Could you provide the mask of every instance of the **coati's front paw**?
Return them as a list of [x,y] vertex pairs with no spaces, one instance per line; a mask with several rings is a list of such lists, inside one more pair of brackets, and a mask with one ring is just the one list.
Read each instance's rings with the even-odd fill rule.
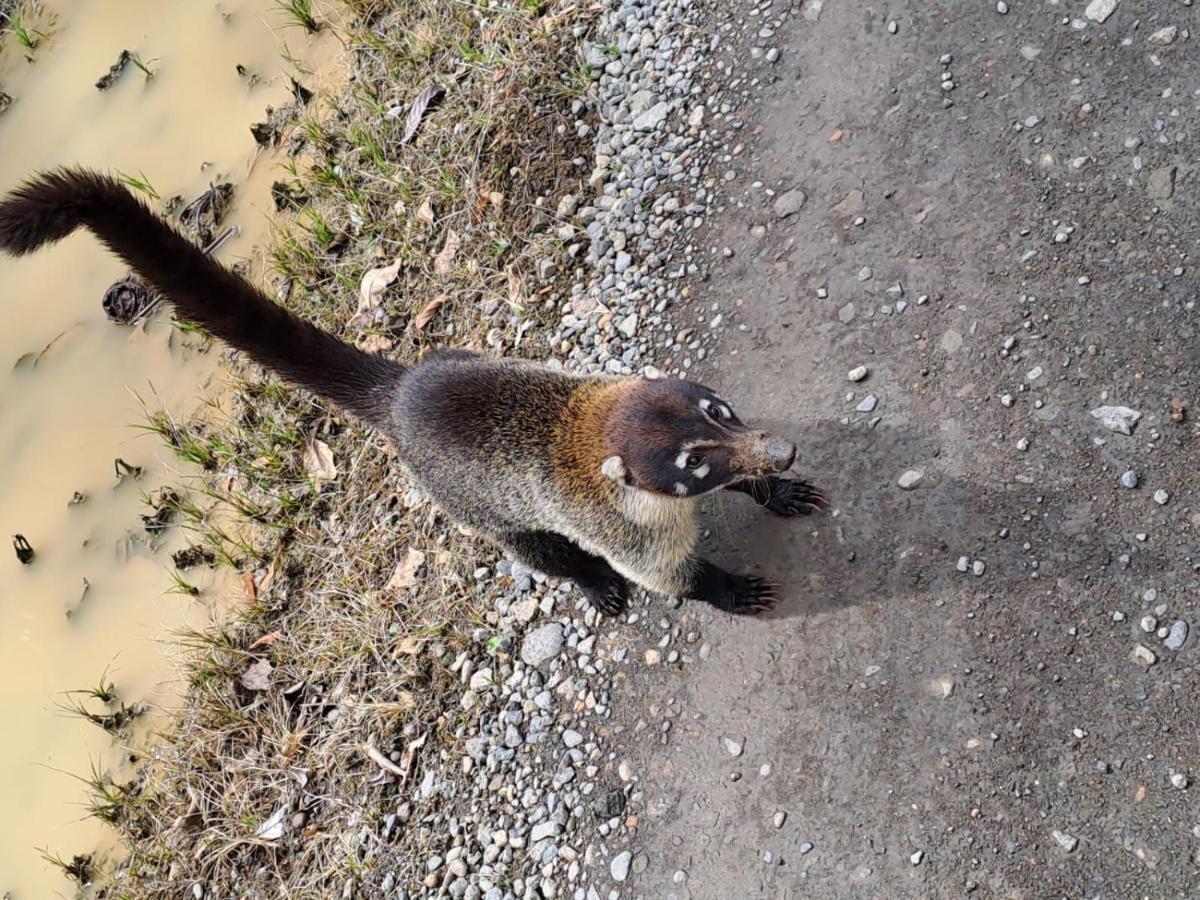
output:
[[778,585],[772,582],[757,576],[732,576],[731,592],[728,601],[728,607],[735,615],[756,615],[773,609],[778,601]]
[[768,482],[768,496],[764,506],[773,513],[785,517],[810,514],[822,511],[829,507],[830,499],[826,493],[809,482],[801,479],[786,479],[772,476]]
[[586,584],[577,582],[581,591],[591,605],[606,615],[615,616],[623,612],[627,606],[627,597],[628,585],[624,577],[616,576],[593,583]]
[[778,585],[757,576],[730,573],[706,561],[695,561],[692,580],[686,596],[708,603],[723,611],[739,615],[756,615],[772,609],[778,600]]

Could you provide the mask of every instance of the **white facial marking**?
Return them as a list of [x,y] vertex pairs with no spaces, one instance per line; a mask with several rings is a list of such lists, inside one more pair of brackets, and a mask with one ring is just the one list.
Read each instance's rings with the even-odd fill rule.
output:
[[705,463],[695,469],[693,473],[695,478],[700,479],[704,479],[709,474],[710,470],[709,464]]
[[675,464],[678,468],[682,469],[686,468],[688,458],[690,454],[688,450],[683,450],[676,456]]
[[618,483],[625,483],[627,473],[621,456],[614,455],[609,457],[603,461],[601,468],[601,473],[606,477]]
[[686,485],[678,482],[674,484],[674,490],[677,495],[686,495],[688,490]]
[[712,402],[707,398],[701,398],[699,401],[699,406],[703,411],[707,412]]
[[723,418],[732,418],[732,413],[728,406],[721,404],[720,408],[722,412]]

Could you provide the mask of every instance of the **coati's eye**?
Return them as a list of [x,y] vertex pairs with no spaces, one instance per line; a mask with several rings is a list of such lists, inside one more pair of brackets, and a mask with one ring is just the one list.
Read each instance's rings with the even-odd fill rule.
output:
[[702,459],[700,455],[693,453],[688,455],[686,462],[688,468],[693,469],[697,468],[702,464]]
[[706,410],[709,416],[715,420],[720,421],[723,417],[722,409],[719,405],[711,404],[707,406]]

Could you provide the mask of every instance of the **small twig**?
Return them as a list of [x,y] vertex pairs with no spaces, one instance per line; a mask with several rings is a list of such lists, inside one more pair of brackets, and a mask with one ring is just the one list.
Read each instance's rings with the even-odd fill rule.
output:
[[407,773],[397,765],[391,761],[378,750],[371,743],[363,745],[362,749],[370,759],[382,768],[399,778],[402,783],[407,779]]

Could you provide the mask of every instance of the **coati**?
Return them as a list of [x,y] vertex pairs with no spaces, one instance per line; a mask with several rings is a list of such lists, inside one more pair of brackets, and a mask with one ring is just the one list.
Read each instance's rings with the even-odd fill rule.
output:
[[795,462],[795,444],[744,426],[728,404],[707,388],[687,381],[570,375],[524,361],[501,361],[461,350],[435,350],[410,367],[357,349],[286,311],[241,277],[217,263],[150,210],[117,180],[88,169],[59,169],[36,176],[0,202],[0,249],[19,256],[85,227],[173,304],[180,316],[219,337],[283,378],[317,393],[391,436],[420,487],[452,518],[492,539],[525,565],[548,575],[573,579],[592,605],[611,615],[625,608],[629,581],[662,594],[700,599],[732,613],[755,614],[774,606],[778,589],[764,578],[727,572],[696,556],[698,498],[721,488],[744,493],[779,516],[792,516],[826,509],[827,496],[805,480],[781,477]]

